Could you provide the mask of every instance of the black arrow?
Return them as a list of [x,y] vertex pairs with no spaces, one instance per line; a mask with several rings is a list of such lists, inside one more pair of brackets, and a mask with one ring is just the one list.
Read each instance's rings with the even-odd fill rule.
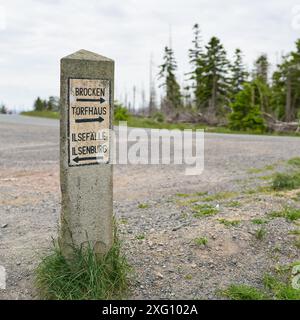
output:
[[102,157],[89,157],[79,158],[78,156],[72,160],[77,163],[81,161],[97,160],[97,159],[101,160],[104,158]]
[[97,122],[97,121],[101,123],[101,122],[105,120],[100,116],[98,118],[94,118],[82,119],[76,119],[75,122],[78,123],[82,123],[93,122]]
[[100,98],[100,99],[84,98],[77,98],[77,101],[80,102],[100,102],[100,104],[106,101],[105,100],[105,99],[101,97]]

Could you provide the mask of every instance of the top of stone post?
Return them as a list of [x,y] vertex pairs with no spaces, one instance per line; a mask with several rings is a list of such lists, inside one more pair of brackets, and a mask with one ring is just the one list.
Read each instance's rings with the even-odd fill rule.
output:
[[69,59],[80,60],[99,61],[113,61],[113,60],[98,54],[93,52],[82,49],[80,50],[75,52],[67,56],[62,58],[63,59]]

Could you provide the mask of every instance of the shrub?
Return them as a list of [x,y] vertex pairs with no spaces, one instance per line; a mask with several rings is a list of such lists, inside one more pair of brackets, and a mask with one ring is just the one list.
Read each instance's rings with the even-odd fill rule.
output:
[[264,120],[260,111],[260,105],[253,103],[252,94],[253,96],[253,86],[250,84],[245,84],[244,89],[237,94],[233,103],[231,103],[232,112],[229,117],[229,128],[233,130],[240,130],[245,131],[249,130],[257,132],[264,132],[266,128],[264,122]]
[[127,121],[129,117],[128,110],[120,104],[116,103],[115,102],[114,115],[114,119],[117,121]]
[[157,112],[153,115],[153,119],[156,120],[156,121],[161,123],[164,122],[165,118],[163,114],[164,113],[158,112]]
[[294,173],[289,174],[285,173],[277,173],[274,177],[272,183],[272,188],[275,190],[294,189],[300,187],[300,175],[299,171]]

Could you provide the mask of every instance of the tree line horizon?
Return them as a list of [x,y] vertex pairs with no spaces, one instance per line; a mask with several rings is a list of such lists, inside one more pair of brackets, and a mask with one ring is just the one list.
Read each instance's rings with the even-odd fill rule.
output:
[[[136,110],[129,104],[117,102],[117,108],[125,107],[132,114],[152,117],[159,113],[159,119],[165,118],[169,122],[183,121],[190,122],[202,122],[211,125],[226,125],[235,130],[250,130],[265,131],[268,127],[268,120],[288,122],[298,121],[300,117],[300,39],[295,41],[295,49],[281,57],[281,61],[271,74],[267,53],[260,54],[254,62],[253,69],[248,71],[245,65],[243,52],[240,48],[236,48],[232,60],[228,58],[226,50],[218,37],[214,36],[205,44],[202,40],[199,24],[195,23],[192,28],[193,36],[191,47],[188,51],[188,58],[190,71],[185,74],[187,85],[180,86],[176,76],[177,64],[173,48],[165,45],[162,63],[159,67],[157,77],[159,81],[159,87],[163,89],[163,95],[158,103],[154,81],[150,78],[149,101],[143,103],[143,107]],[[39,97],[34,101],[34,111],[46,110],[53,111],[59,111],[59,98],[51,96],[48,100],[44,100]],[[133,91],[135,96],[135,85]]]
[[[270,65],[267,54],[262,54],[258,56],[251,71],[247,70],[243,60],[243,53],[239,47],[235,51],[232,61],[227,57],[227,53],[219,38],[214,36],[204,45],[202,41],[199,24],[194,24],[192,46],[189,50],[189,57],[190,72],[186,74],[189,84],[183,88],[179,84],[176,77],[177,64],[173,48],[166,46],[164,50],[163,62],[160,66],[159,77],[161,81],[160,85],[164,90],[164,96],[160,104],[160,110],[167,114],[173,114],[183,109],[200,112],[203,120],[209,123],[218,124],[218,123],[227,124],[231,129],[240,130],[248,129],[262,131],[267,128],[267,119],[271,118],[275,121],[283,121],[287,122],[298,121],[300,114],[300,38],[295,43],[295,50],[283,55],[274,72],[270,75]],[[151,91],[149,107],[151,113],[155,107],[151,102]]]

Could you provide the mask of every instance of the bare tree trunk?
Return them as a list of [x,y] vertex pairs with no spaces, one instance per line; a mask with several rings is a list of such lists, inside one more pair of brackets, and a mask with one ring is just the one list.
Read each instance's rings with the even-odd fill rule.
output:
[[255,87],[254,89],[252,85],[251,92],[251,103],[253,107],[255,104]]
[[217,89],[216,82],[216,78],[214,75],[213,80],[212,94],[211,101],[211,111],[215,116],[216,112],[216,103]]
[[287,89],[286,99],[285,116],[285,121],[289,122],[290,121],[292,120],[292,96],[291,83],[291,79],[290,74],[288,74],[286,83]]

